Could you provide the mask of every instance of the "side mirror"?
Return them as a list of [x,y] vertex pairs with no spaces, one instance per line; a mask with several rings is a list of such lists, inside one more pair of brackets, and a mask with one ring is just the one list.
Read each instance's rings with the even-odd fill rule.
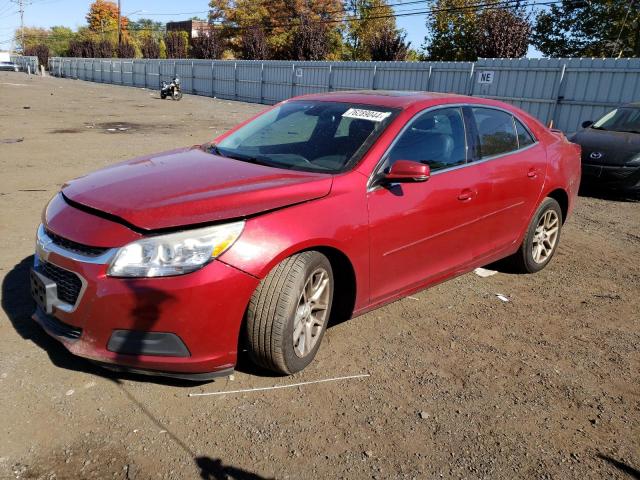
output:
[[585,121],[581,123],[582,128],[587,128],[591,126],[595,122],[591,121]]
[[384,175],[384,180],[391,183],[400,182],[423,182],[429,179],[430,175],[430,169],[429,165],[414,161],[406,160],[397,160],[391,167],[390,171]]

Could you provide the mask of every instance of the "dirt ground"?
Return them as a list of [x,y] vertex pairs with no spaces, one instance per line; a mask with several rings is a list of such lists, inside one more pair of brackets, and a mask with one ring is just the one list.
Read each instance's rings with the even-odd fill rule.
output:
[[[42,208],[66,180],[126,158],[204,141],[266,107],[186,95],[181,102],[161,101],[154,91],[0,72],[0,273],[3,307],[0,313],[0,478],[87,479],[149,479],[370,478],[561,479],[640,478],[640,203],[580,196],[576,212],[566,225],[559,250],[549,267],[537,275],[498,274],[485,279],[471,273],[329,329],[314,364],[291,378],[271,377],[242,364],[234,376],[203,385],[108,373],[70,354],[29,320],[33,305],[28,295],[28,270]],[[364,373],[370,377],[253,393],[192,397],[187,394],[287,384]],[[496,298],[498,293],[508,297],[508,303]]]

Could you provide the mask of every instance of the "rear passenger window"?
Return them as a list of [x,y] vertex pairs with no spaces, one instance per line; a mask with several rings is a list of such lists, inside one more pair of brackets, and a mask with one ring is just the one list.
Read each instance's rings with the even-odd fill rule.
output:
[[484,158],[514,151],[518,149],[518,140],[516,134],[512,115],[499,110],[484,108],[472,108],[473,113],[478,130],[480,146],[480,157]]
[[408,128],[400,135],[389,154],[389,166],[398,160],[410,160],[428,164],[433,171],[466,163],[466,142],[463,118],[460,108],[443,108],[423,114],[409,124]]
[[518,141],[519,148],[523,148],[527,146],[532,145],[535,141],[529,131],[524,127],[520,121],[514,118],[516,126],[516,130]]

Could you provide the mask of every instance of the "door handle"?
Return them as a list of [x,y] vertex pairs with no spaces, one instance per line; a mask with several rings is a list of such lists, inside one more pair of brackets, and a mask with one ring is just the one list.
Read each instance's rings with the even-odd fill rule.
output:
[[476,193],[474,190],[468,189],[463,189],[458,195],[457,199],[464,202],[469,201],[474,197]]
[[533,168],[530,168],[527,174],[527,177],[532,178],[532,179],[537,177],[538,176],[538,172],[537,169],[532,167]]

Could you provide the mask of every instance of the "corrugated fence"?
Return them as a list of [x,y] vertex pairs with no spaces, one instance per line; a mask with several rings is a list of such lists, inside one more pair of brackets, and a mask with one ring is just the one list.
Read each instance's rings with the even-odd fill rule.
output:
[[29,72],[33,74],[38,74],[38,68],[39,64],[37,56],[11,56],[10,59],[13,63],[17,64],[21,69],[21,70],[25,72]]
[[180,78],[185,93],[258,103],[272,104],[294,96],[311,93],[345,90],[414,90],[457,93],[499,99],[513,104],[529,112],[545,123],[567,131],[575,131],[583,120],[594,120],[613,107],[640,99],[640,59],[481,59],[476,62],[314,62],[222,60],[84,59],[86,58],[50,58],[49,68],[52,75],[98,82],[157,89],[161,81],[169,81],[175,74]]

